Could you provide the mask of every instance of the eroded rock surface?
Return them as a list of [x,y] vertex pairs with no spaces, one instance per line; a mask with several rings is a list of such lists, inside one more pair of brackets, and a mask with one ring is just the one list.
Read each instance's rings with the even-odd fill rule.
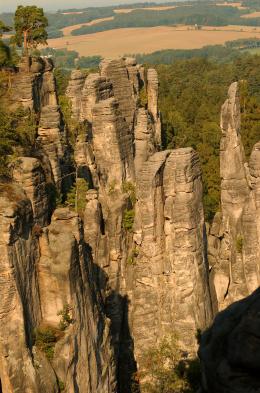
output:
[[259,227],[259,207],[257,203],[259,196],[259,142],[254,148],[248,165],[246,161],[240,133],[240,109],[238,83],[234,83],[229,87],[228,97],[222,108],[221,119],[222,136],[220,150],[221,198],[221,213],[217,213],[211,228],[209,238],[209,260],[212,268],[211,275],[214,290],[216,294],[215,309],[223,309],[229,304],[246,296],[251,293],[259,286],[260,250],[259,233],[257,228]]

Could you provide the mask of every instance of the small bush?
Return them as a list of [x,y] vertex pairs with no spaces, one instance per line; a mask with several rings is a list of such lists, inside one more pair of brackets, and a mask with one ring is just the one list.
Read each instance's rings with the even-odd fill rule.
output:
[[116,180],[114,180],[109,184],[108,195],[111,195],[115,190],[116,184]]
[[61,311],[59,311],[57,315],[61,316],[61,319],[59,324],[59,328],[63,331],[67,328],[68,328],[69,325],[73,323],[73,319],[72,319],[70,314],[71,310],[71,307],[67,304],[66,304]]
[[123,226],[126,230],[131,232],[133,228],[134,220],[135,213],[133,209],[129,210],[125,210],[123,217]]
[[198,359],[190,359],[185,356],[183,351],[179,348],[177,338],[173,335],[164,337],[157,347],[151,348],[144,352],[142,359],[142,365],[143,371],[140,372],[140,378],[143,379],[142,390],[143,393],[192,393],[196,392],[200,385],[200,365]]
[[46,327],[38,327],[34,332],[35,344],[41,351],[45,353],[46,357],[50,360],[52,360],[54,355],[54,351],[56,342],[61,338],[61,334],[58,330],[48,326],[44,326]]
[[136,263],[136,258],[138,257],[139,253],[138,249],[135,247],[136,248],[132,249],[130,254],[127,259],[127,264],[130,265],[135,265]]
[[61,392],[65,390],[65,386],[64,382],[59,379],[58,378],[58,383],[59,391]]
[[142,87],[139,94],[138,105],[140,107],[148,108],[147,107],[148,103],[148,99],[147,92],[145,88],[146,87]]
[[236,240],[236,249],[238,253],[242,253],[243,247],[243,237],[240,235],[239,235]]
[[65,203],[66,205],[71,207],[77,211],[81,216],[84,212],[86,204],[86,194],[89,188],[89,186],[87,182],[82,178],[78,178],[75,184],[72,186],[67,195],[67,198]]
[[122,183],[122,192],[128,194],[129,197],[133,206],[135,206],[134,205],[136,201],[136,189],[134,184],[126,181]]

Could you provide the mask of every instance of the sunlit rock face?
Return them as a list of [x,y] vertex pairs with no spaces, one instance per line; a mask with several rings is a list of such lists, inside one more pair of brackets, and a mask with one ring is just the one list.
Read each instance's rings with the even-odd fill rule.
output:
[[[81,166],[86,165],[91,173],[96,190],[88,190],[84,222],[85,239],[89,243],[94,262],[106,272],[108,279],[103,290],[107,292],[107,314],[111,321],[112,340],[116,349],[118,369],[126,376],[120,380],[123,391],[128,392],[127,372],[135,369],[135,361],[142,368],[142,354],[144,348],[154,347],[166,335],[171,335],[173,331],[180,337],[180,345],[192,355],[196,352],[197,345],[196,338],[197,331],[205,328],[210,323],[212,316],[211,300],[209,290],[206,244],[202,200],[201,172],[197,153],[191,148],[172,150],[161,152],[159,148],[161,135],[158,105],[158,78],[155,70],[149,69],[146,76],[133,59],[106,59],[101,64],[101,76],[93,75],[89,83],[85,82],[84,91],[85,98],[93,95],[93,84],[112,82],[111,97],[95,97],[81,114],[82,119],[88,117],[91,124],[91,130],[88,137],[79,139],[76,151],[76,156]],[[148,107],[139,107],[139,95],[142,88],[147,89]],[[89,150],[93,158],[92,162],[96,165],[90,165]]]
[[211,274],[213,296],[215,291],[215,310],[221,310],[231,303],[244,297],[251,293],[259,286],[260,280],[259,272],[260,264],[259,217],[259,162],[260,158],[259,143],[254,146],[251,157],[248,164],[246,161],[240,133],[240,107],[238,83],[234,83],[229,87],[228,97],[222,108],[221,115],[221,125],[222,135],[220,149],[221,198],[221,212],[216,214],[209,234],[209,262],[212,269]]
[[[66,94],[71,103],[74,121],[80,130],[74,144],[70,147],[57,99],[51,63],[47,59],[30,60],[29,65],[22,61],[13,86],[23,86],[23,92],[13,93],[11,102],[14,107],[21,104],[38,115],[36,153],[30,157],[19,155],[13,169],[13,181],[0,187],[0,273],[2,301],[0,309],[0,376],[4,393],[15,391],[42,393],[59,392],[62,385],[68,393],[129,393],[134,371],[143,369],[143,354],[146,349],[155,347],[166,336],[177,336],[180,348],[190,357],[197,355],[197,331],[205,331],[210,325],[216,312],[251,293],[259,286],[260,236],[260,146],[257,142],[247,163],[240,135],[240,112],[238,83],[232,84],[221,112],[221,126],[222,134],[220,150],[221,192],[221,208],[206,234],[202,201],[202,177],[198,155],[193,148],[184,148],[161,151],[161,127],[158,106],[158,77],[155,69],[146,70],[132,58],[105,59],[101,64],[100,72],[86,76],[77,70],[72,73]],[[200,353],[203,364],[204,389],[206,393],[249,392],[249,383],[258,392],[258,383],[246,369],[258,370],[250,348],[257,345],[258,290],[254,295],[228,309],[218,316],[209,331],[203,337]],[[81,212],[74,205],[55,208],[55,199],[63,189],[63,180],[68,177],[72,182],[76,178],[87,181],[88,187]],[[43,328],[54,329],[57,335],[49,358],[36,340],[36,333]],[[62,314],[67,317],[67,325],[61,330]],[[237,370],[241,370],[242,379],[238,377]]]

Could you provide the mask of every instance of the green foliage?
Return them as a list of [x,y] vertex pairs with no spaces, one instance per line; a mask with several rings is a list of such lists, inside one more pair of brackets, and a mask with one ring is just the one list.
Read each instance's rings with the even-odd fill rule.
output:
[[125,210],[123,216],[123,225],[124,229],[125,229],[130,232],[132,231],[133,227],[135,214],[134,209],[129,209],[131,210]]
[[244,240],[242,235],[238,235],[236,241],[236,249],[238,253],[242,253],[243,247],[243,242]]
[[38,44],[46,44],[47,37],[47,33],[46,28],[48,25],[48,21],[44,14],[43,9],[35,6],[23,6],[19,5],[15,13],[14,22],[15,34],[12,41],[20,47],[24,46],[25,53],[27,53],[28,48],[36,48]]
[[57,93],[59,97],[62,96],[64,97],[66,92],[67,87],[69,82],[70,76],[70,72],[65,70],[64,68],[61,68],[57,66],[56,62],[55,61],[55,65],[54,74],[56,83]]
[[34,330],[34,338],[35,344],[41,351],[45,353],[46,357],[50,360],[52,360],[54,355],[54,351],[56,342],[58,341],[61,335],[60,334],[57,330],[49,326],[43,326],[45,327],[40,327]]
[[86,203],[86,194],[88,190],[88,184],[84,179],[80,178],[78,178],[76,182],[71,188],[67,195],[66,204],[68,206],[72,207],[77,213],[82,214],[83,214],[85,209]]
[[260,76],[259,72],[260,62],[260,56],[243,56],[233,62],[220,65],[205,59],[197,58],[186,60],[178,60],[170,65],[161,65],[157,66],[160,84],[159,97],[159,107],[162,114],[163,144],[165,148],[174,148],[191,146],[198,151],[202,168],[204,195],[204,205],[206,220],[210,222],[219,208],[220,196],[219,151],[220,136],[219,117],[221,106],[225,101],[229,84],[235,80],[244,80],[241,89],[241,108],[242,114],[241,133],[247,157],[251,154],[253,145],[259,140],[260,130]]
[[24,109],[20,107],[13,112],[8,111],[0,101],[0,176],[6,176],[10,174],[8,164],[12,161],[12,157],[18,148],[22,149],[24,154],[30,154],[35,147],[37,132],[37,120],[35,114],[29,110]]
[[65,304],[62,310],[59,311],[57,315],[62,317],[61,318],[59,325],[59,327],[63,332],[67,327],[68,329],[69,325],[73,323],[73,319],[72,319],[70,314],[71,312],[71,307],[67,304]]
[[129,197],[132,204],[133,207],[136,201],[136,189],[134,184],[130,182],[126,181],[125,180],[122,184],[122,192],[128,194]]
[[184,354],[178,346],[177,339],[174,335],[170,335],[163,338],[163,339],[156,348],[151,348],[144,352],[142,359],[142,363],[144,370],[139,376],[145,381],[141,392],[148,393],[195,393],[199,387],[200,381],[200,372],[199,361],[196,359],[190,359],[184,358]]
[[139,254],[139,250],[135,247],[131,250],[130,254],[127,259],[127,264],[130,265],[135,265],[136,261],[136,257],[137,258]]
[[59,391],[61,392],[65,390],[65,386],[64,382],[59,379],[58,378],[58,383]]
[[0,20],[0,38],[2,37],[3,33],[8,32],[9,32],[13,29],[11,27],[6,25],[5,23]]
[[11,57],[11,52],[9,46],[4,43],[1,39],[3,33],[8,32],[12,30],[12,28],[8,26],[0,20],[0,66],[10,65]]
[[139,100],[138,105],[141,107],[147,108],[148,100],[147,92],[144,86],[143,86],[140,91],[139,96]]
[[[68,137],[70,144],[74,147],[76,143],[77,138],[79,135],[86,134],[87,130],[87,126],[85,122],[78,122],[73,116],[71,100],[65,95],[60,95],[59,98],[59,102],[63,116],[63,119],[65,123],[67,130]],[[60,89],[65,87],[66,82],[64,81],[63,80],[64,85],[59,87],[61,88]]]

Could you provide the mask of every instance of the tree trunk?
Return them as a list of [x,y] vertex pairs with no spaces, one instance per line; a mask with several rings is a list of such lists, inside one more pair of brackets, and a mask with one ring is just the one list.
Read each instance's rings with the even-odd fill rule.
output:
[[30,70],[29,58],[28,49],[27,36],[28,38],[28,32],[26,29],[23,33],[24,38],[23,42],[24,46],[24,54],[26,58],[27,64],[27,72],[31,71]]

